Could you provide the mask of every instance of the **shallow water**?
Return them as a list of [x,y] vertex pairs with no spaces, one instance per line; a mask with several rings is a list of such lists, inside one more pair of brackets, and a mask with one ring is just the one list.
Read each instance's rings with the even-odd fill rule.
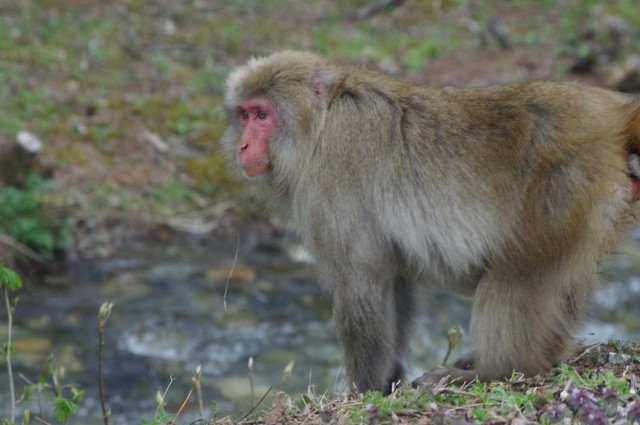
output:
[[[237,240],[220,241],[180,238],[163,241],[136,242],[121,248],[113,257],[84,264],[53,280],[53,284],[45,287],[31,285],[21,292],[15,320],[15,371],[35,380],[45,370],[46,356],[53,351],[55,363],[64,365],[67,371],[65,382],[80,384],[88,393],[72,423],[102,424],[97,387],[97,311],[103,300],[115,303],[107,326],[105,351],[105,387],[113,424],[136,424],[154,419],[157,390],[166,391],[167,410],[174,413],[188,392],[197,366],[202,365],[202,394],[207,418],[211,417],[209,406],[214,402],[218,416],[234,412],[240,418],[272,386],[272,393],[281,388],[293,396],[306,393],[311,383],[317,393],[333,394],[344,390],[343,372],[340,366],[340,353],[330,321],[330,305],[322,291],[315,285],[312,272],[293,245],[281,239],[248,235],[241,240],[233,279],[227,284],[228,273],[234,262]],[[634,243],[614,258],[606,268],[605,278],[608,282],[594,296],[595,307],[580,336],[588,342],[605,340],[610,338],[640,340],[640,244]],[[438,294],[427,304],[433,307],[419,319],[418,332],[413,344],[415,375],[438,364],[447,350],[446,334],[449,327],[460,324],[467,328],[470,303],[468,299]],[[0,418],[9,414],[8,386],[3,372],[0,376]],[[180,418],[180,423],[189,423],[200,417],[194,395]],[[283,370],[291,360],[295,363],[291,375],[282,384]],[[250,356],[253,360],[253,397],[247,365]],[[465,336],[453,357],[470,348]],[[20,392],[24,382],[16,378]]]

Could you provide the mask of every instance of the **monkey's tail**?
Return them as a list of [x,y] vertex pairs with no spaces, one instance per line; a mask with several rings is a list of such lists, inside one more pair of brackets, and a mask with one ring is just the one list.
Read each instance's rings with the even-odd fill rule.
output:
[[629,110],[627,122],[627,126],[624,132],[627,139],[628,166],[629,174],[632,181],[632,197],[635,201],[640,199],[640,101],[634,102]]

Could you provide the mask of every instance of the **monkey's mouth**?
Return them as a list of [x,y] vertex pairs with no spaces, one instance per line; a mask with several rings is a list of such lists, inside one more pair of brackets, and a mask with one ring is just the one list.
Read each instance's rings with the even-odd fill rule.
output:
[[258,162],[250,164],[243,164],[242,167],[244,171],[247,176],[252,177],[262,174],[267,173],[270,169],[269,160],[263,160]]

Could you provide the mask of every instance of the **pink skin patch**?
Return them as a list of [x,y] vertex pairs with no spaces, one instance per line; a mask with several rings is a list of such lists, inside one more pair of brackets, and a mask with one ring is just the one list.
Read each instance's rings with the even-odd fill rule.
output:
[[277,125],[277,117],[274,103],[270,99],[259,97],[250,99],[242,103],[237,109],[237,117],[242,129],[242,133],[239,140],[237,150],[237,160],[247,176],[252,177],[268,172],[271,169],[269,159],[269,137]]
[[640,181],[638,178],[632,177],[632,198],[635,199],[640,198]]

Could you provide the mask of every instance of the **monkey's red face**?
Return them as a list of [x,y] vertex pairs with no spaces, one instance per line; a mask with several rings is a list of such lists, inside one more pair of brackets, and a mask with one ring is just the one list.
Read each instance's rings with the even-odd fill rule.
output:
[[266,98],[252,98],[242,103],[237,109],[237,116],[242,129],[242,133],[238,142],[237,153],[237,159],[239,164],[248,176],[253,177],[268,172],[270,168],[268,152],[269,148],[269,137],[271,133],[277,126],[277,119],[275,106],[273,102]]

